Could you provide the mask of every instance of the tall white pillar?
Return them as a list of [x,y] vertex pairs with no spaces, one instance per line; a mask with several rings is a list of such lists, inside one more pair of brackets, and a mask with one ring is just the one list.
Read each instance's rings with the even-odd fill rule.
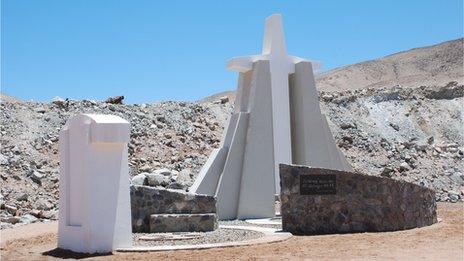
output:
[[130,124],[125,120],[117,116],[109,115],[103,115],[81,114],[70,118],[60,133],[59,143],[60,157],[60,183],[58,247],[81,253],[106,253],[120,247],[130,247],[132,243],[128,165],[127,143],[130,135]]

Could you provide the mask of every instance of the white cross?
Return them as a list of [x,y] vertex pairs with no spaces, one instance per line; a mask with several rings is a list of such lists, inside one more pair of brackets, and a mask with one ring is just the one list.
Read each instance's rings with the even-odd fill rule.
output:
[[279,183],[278,164],[283,163],[292,164],[290,119],[289,88],[288,78],[295,70],[295,64],[304,61],[309,61],[299,57],[287,55],[282,22],[282,18],[280,14],[275,14],[266,18],[262,54],[242,57],[237,57],[230,60],[227,65],[228,69],[244,73],[251,70],[254,62],[260,60],[268,60],[270,64],[272,95],[273,117],[274,149],[276,189],[276,193],[280,193]]
[[309,61],[299,57],[288,55],[287,54],[282,22],[282,16],[279,14],[275,14],[266,18],[265,25],[264,41],[263,42],[262,54],[258,55],[253,55],[241,57],[235,57],[228,61],[227,68],[234,71],[241,72],[246,72],[252,69],[252,65],[255,61],[262,60],[268,60],[272,63],[282,65],[288,73],[294,73],[294,64],[303,61]]

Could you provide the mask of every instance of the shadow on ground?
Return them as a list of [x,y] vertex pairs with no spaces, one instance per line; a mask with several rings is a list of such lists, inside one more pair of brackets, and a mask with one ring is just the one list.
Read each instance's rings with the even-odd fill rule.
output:
[[41,254],[44,256],[49,256],[57,258],[68,259],[82,259],[100,256],[110,256],[112,255],[111,251],[110,253],[95,253],[93,254],[79,253],[68,250],[57,248],[44,252]]

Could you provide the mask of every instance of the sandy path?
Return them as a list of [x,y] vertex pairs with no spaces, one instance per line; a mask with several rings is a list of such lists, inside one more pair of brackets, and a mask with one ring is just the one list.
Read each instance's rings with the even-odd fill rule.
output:
[[197,260],[287,260],[301,259],[328,260],[340,259],[347,260],[373,259],[388,260],[464,260],[464,204],[439,203],[438,208],[442,222],[429,227],[396,232],[314,236],[296,236],[284,242],[263,245],[191,251],[179,251],[144,253],[117,253],[105,256],[85,256],[56,250],[56,223],[42,224],[35,224],[9,230],[2,231],[2,260],[53,260],[61,258],[84,258],[88,260],[157,260],[164,259]]
[[57,233],[58,229],[58,222],[40,223],[36,223],[24,226],[21,226],[13,229],[9,229],[1,230],[0,233],[1,245],[3,249],[6,242],[16,240],[22,240],[36,237],[47,234],[51,234],[52,235]]

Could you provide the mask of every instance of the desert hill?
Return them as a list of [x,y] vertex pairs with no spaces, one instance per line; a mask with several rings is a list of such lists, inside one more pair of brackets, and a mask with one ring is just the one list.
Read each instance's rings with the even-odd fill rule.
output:
[[[319,91],[334,91],[349,90],[371,88],[389,88],[395,86],[402,86],[408,88],[413,88],[423,86],[441,86],[445,85],[449,82],[454,81],[460,84],[464,83],[464,70],[463,66],[464,62],[464,38],[453,40],[434,45],[409,50],[397,53],[373,60],[358,63],[338,68],[316,75],[316,85]],[[227,91],[204,98],[200,102],[215,100],[219,96],[227,96],[232,100],[234,97],[234,91]]]
[[6,102],[15,103],[22,102],[22,101],[16,98],[6,94],[2,93],[0,93],[0,101],[2,102]]
[[451,81],[462,83],[464,78],[463,63],[463,38],[445,42],[436,45],[413,49],[397,53],[374,60],[359,63],[331,70],[322,74],[317,76],[317,85],[318,89],[326,91],[334,91],[338,90],[391,87],[398,85],[408,87],[417,87],[424,86],[443,85]]
[[[464,107],[464,89],[462,73],[462,39],[430,47],[416,49],[375,60],[329,71],[318,78],[321,111],[326,115],[335,140],[355,170],[373,175],[408,181],[435,189],[437,201],[457,202],[464,200]],[[219,146],[224,128],[233,109],[233,92],[225,92],[198,102],[167,102],[126,105],[90,100],[81,101],[56,99],[51,102],[39,102],[23,101],[2,95],[0,105],[1,136],[0,151],[0,228],[8,228],[33,222],[57,219],[59,175],[58,133],[70,116],[80,113],[97,113],[118,115],[131,122],[131,137],[129,145],[129,172],[132,177],[145,173],[157,174],[158,169],[168,169],[151,184],[173,189],[187,190],[192,184],[212,150]],[[390,72],[393,67],[399,69],[395,75]]]

